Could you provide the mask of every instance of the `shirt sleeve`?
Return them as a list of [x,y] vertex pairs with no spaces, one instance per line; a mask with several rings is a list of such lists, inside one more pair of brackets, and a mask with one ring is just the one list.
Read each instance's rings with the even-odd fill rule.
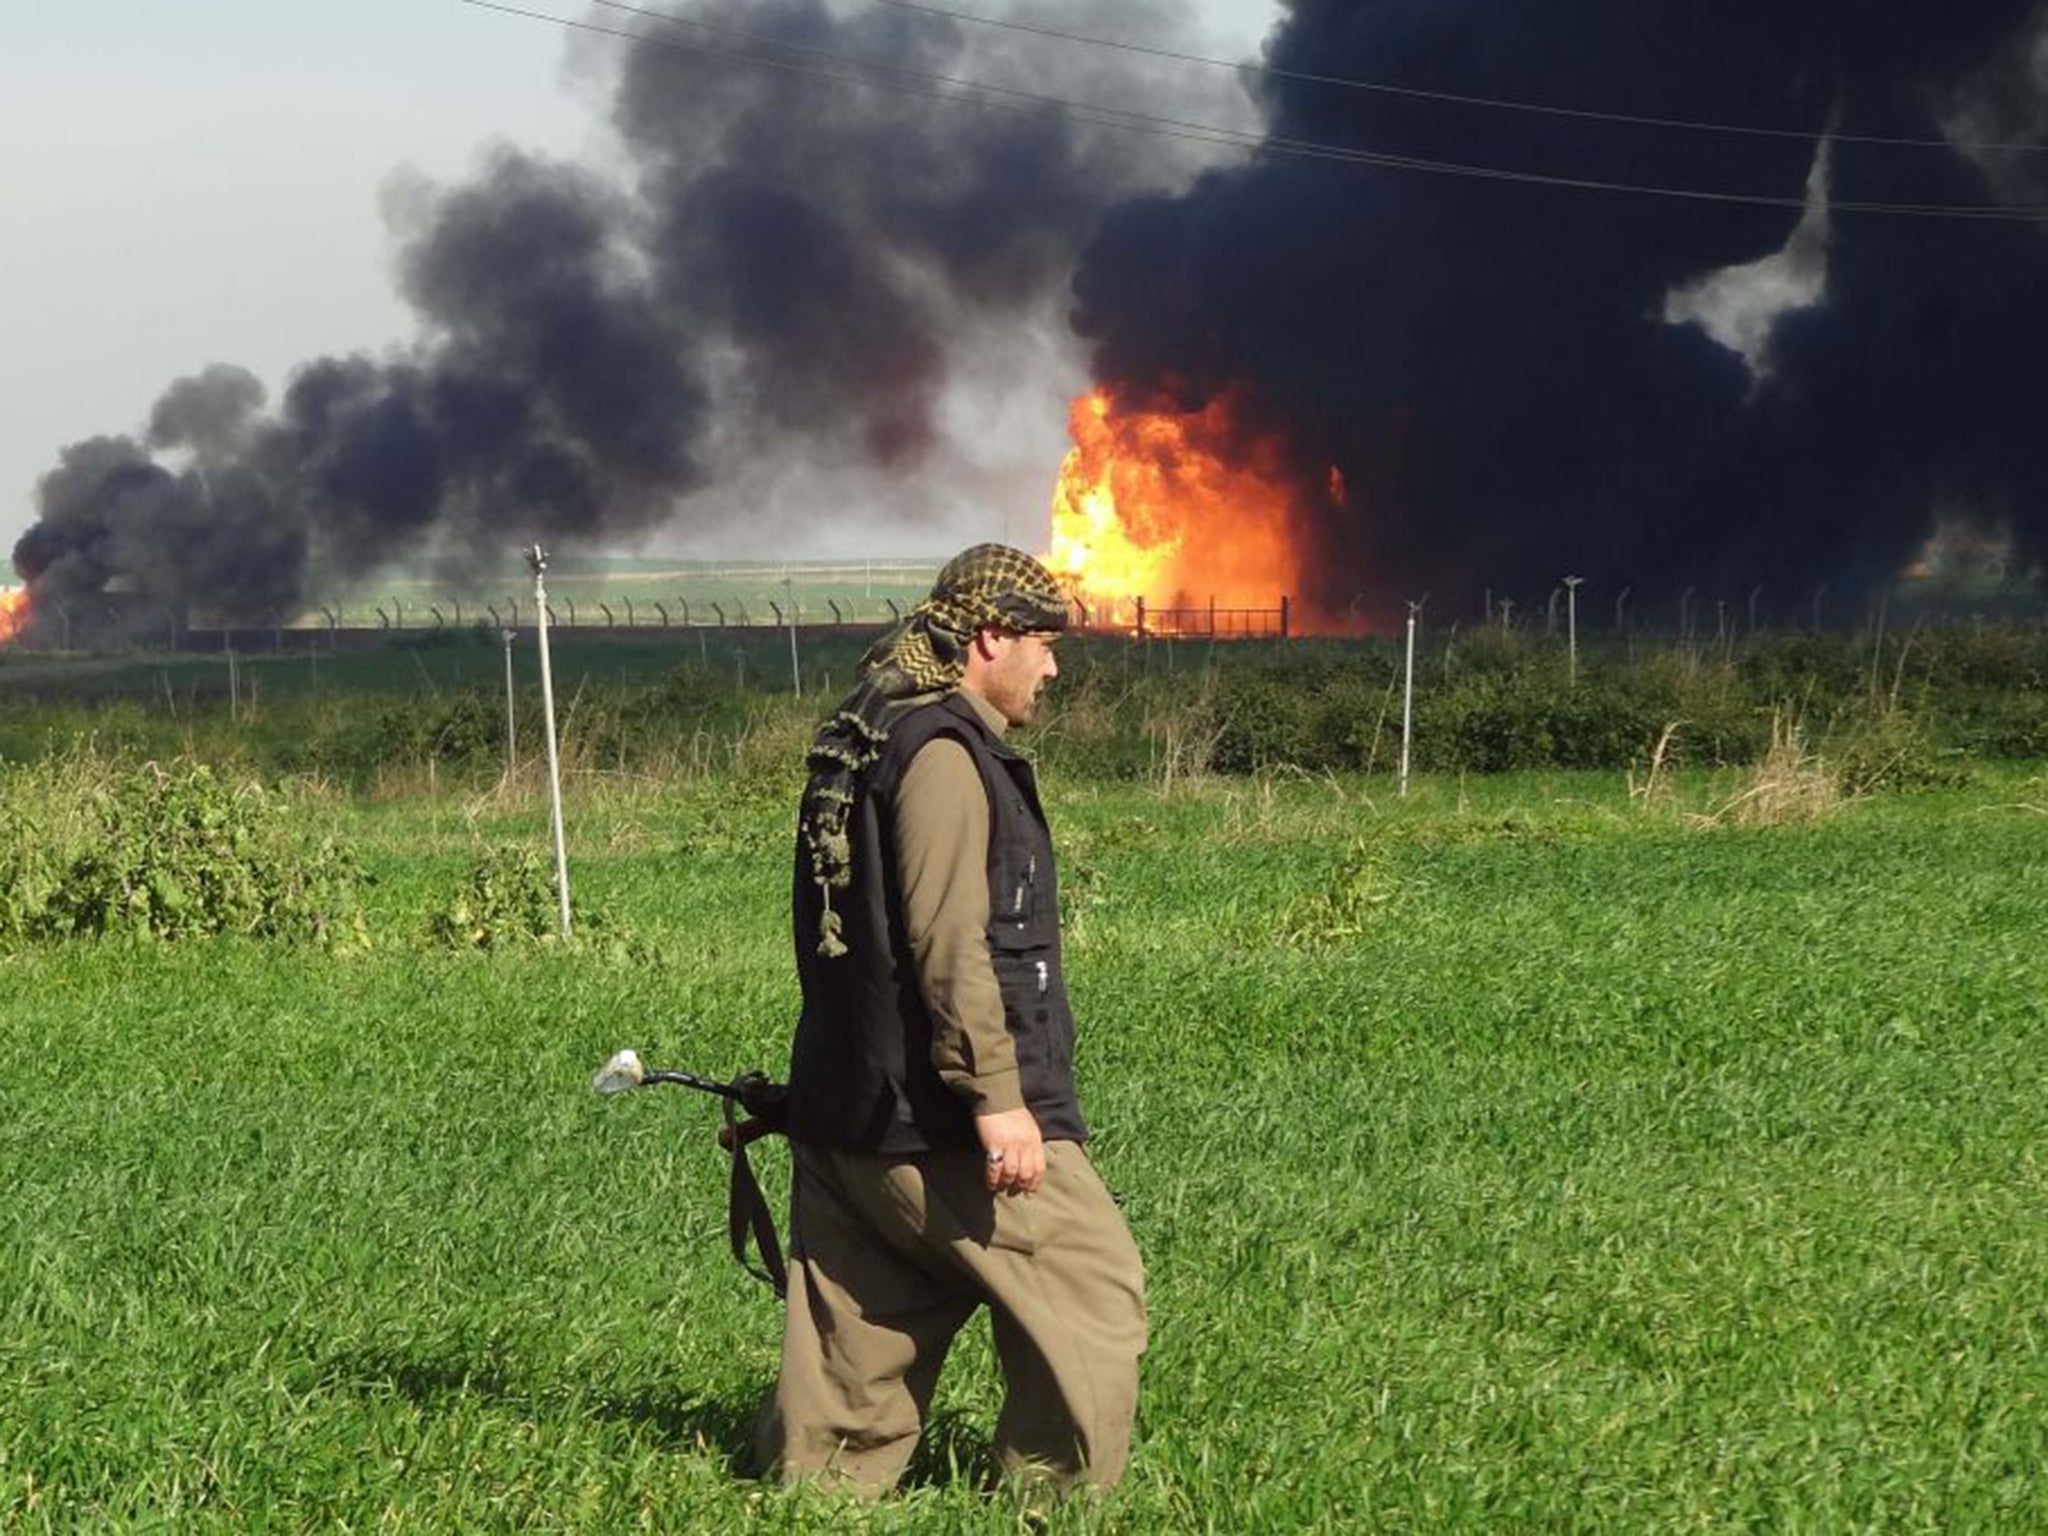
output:
[[987,942],[989,903],[987,867],[990,825],[987,794],[966,745],[942,735],[918,749],[896,793],[892,831],[901,883],[906,935],[932,1025],[932,1063],[943,1082],[987,1113],[1023,1107],[1015,1044],[1008,1028]]

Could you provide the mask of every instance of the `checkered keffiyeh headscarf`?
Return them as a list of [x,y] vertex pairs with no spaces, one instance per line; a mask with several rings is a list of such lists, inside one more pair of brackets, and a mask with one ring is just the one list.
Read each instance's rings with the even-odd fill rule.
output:
[[806,757],[810,774],[801,804],[800,835],[810,855],[812,875],[824,898],[817,952],[829,958],[845,954],[839,915],[832,910],[832,892],[851,886],[851,846],[845,825],[863,776],[879,757],[892,725],[910,710],[938,700],[960,682],[975,633],[989,626],[1024,632],[1057,632],[1068,625],[1068,602],[1049,571],[1033,557],[1008,546],[990,543],[970,547],[941,569],[930,597],[865,653],[855,689],[818,731]]

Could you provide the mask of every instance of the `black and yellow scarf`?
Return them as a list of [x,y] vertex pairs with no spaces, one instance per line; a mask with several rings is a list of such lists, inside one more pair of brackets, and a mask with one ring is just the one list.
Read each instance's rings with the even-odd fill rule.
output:
[[846,823],[864,774],[878,759],[893,724],[911,710],[938,700],[960,683],[975,634],[992,626],[1020,632],[1058,632],[1068,625],[1068,602],[1048,570],[1030,555],[1004,545],[989,543],[969,548],[941,569],[930,596],[868,650],[860,665],[856,687],[819,729],[806,756],[809,775],[800,810],[800,835],[810,855],[812,875],[824,898],[818,952],[828,958],[846,954],[839,915],[832,910],[832,893],[852,884],[851,847]]

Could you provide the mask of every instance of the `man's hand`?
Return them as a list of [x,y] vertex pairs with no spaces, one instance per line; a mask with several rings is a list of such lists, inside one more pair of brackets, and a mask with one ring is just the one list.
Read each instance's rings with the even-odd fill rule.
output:
[[1021,1108],[976,1116],[975,1124],[986,1158],[986,1186],[992,1193],[1031,1194],[1039,1188],[1046,1166],[1045,1150],[1038,1124],[1028,1108]]

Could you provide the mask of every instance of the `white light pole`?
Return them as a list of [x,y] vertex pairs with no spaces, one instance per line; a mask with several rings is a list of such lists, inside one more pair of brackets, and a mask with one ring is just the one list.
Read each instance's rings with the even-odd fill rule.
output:
[[504,628],[499,633],[504,646],[507,737],[506,771],[508,779],[517,769],[516,741],[516,719],[514,695],[513,648],[517,633],[513,628]]
[[1415,650],[1419,616],[1427,596],[1421,600],[1409,600],[1407,607],[1405,674],[1403,700],[1402,739],[1398,779],[1398,796],[1405,798],[1407,793],[1411,759],[1413,686]]
[[550,783],[552,829],[558,893],[560,935],[566,941],[571,935],[571,904],[564,829],[548,635],[548,611],[544,583],[547,558],[544,549],[537,542],[527,550],[527,559],[533,573],[538,645],[543,689],[544,722]]
[[1563,581],[1567,595],[1569,678],[1570,685],[1575,687],[1576,681],[1576,593],[1584,578],[1576,576],[1566,576]]

